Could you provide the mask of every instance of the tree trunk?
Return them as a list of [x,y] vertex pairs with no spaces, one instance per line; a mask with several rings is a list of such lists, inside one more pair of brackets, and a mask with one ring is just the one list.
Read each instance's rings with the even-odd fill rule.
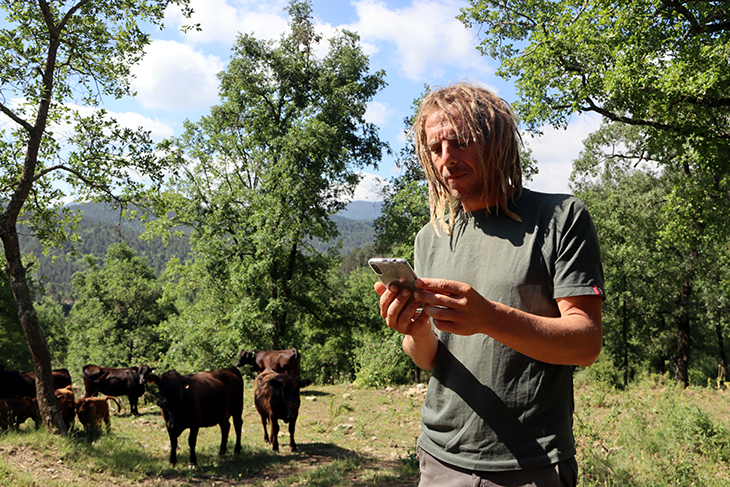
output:
[[724,385],[727,380],[728,376],[728,368],[723,336],[721,322],[718,315],[718,319],[716,322],[716,332],[718,343],[718,347],[720,358],[720,363],[718,367],[718,388],[723,388],[724,390]]
[[[628,329],[629,327],[626,302],[626,297],[625,293],[622,302],[622,310],[621,315],[622,327],[621,325],[622,333],[622,345],[623,349],[622,354],[623,379],[622,383],[624,388],[628,388],[629,376],[629,341],[628,339],[629,333]],[[624,292],[626,291],[625,278],[624,276]]]
[[24,332],[34,363],[34,371],[36,375],[36,390],[38,407],[41,419],[45,426],[50,429],[55,427],[62,434],[66,434],[66,428],[60,413],[53,386],[51,359],[47,343],[40,327],[38,319],[33,306],[32,295],[27,282],[25,269],[22,264],[17,232],[14,222],[10,225],[7,221],[3,221],[3,228],[0,228],[0,234],[4,247],[10,285],[18,307],[19,320]]
[[689,302],[692,291],[692,285],[689,277],[685,277],[681,288],[679,301],[678,305],[679,309],[679,317],[677,331],[677,351],[675,359],[675,372],[674,377],[676,382],[681,384],[685,387],[689,387],[688,368],[691,342]]

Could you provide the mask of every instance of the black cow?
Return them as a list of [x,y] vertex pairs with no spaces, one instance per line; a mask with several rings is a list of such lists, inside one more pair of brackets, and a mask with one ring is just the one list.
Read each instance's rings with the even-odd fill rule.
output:
[[[260,414],[264,432],[264,441],[267,443],[271,442],[274,451],[279,451],[278,438],[279,428],[278,419],[289,424],[290,444],[291,451],[296,451],[295,434],[296,422],[300,405],[300,388],[311,384],[310,379],[300,380],[298,376],[291,374],[279,374],[269,368],[265,370],[256,377],[254,385],[254,400],[256,408]],[[267,431],[267,422],[271,422],[271,434],[270,441]]]
[[195,448],[199,428],[219,425],[221,432],[220,456],[225,454],[230,427],[229,418],[233,418],[234,431],[236,435],[235,454],[241,452],[241,436],[243,401],[243,380],[239,370],[235,367],[191,374],[181,375],[174,370],[167,371],[159,377],[158,385],[159,389],[158,405],[162,410],[168,433],[171,447],[169,460],[174,466],[177,462],[177,446],[178,438],[185,429],[190,429],[188,441],[190,450],[189,464],[194,467],[197,463]]
[[140,383],[140,377],[138,371],[138,367],[114,368],[104,367],[89,364],[82,367],[82,376],[84,381],[86,397],[96,397],[100,392],[108,396],[121,396],[125,395],[129,398],[130,408],[133,415],[139,415],[138,408],[138,401],[145,391],[144,385]]
[[153,372],[157,369],[151,367],[146,364],[142,364],[138,370],[140,384],[144,385],[149,384],[158,385],[159,377]]
[[[3,367],[0,371],[0,398],[16,396],[35,398],[36,396],[35,373],[30,372],[24,373],[13,370],[7,370]],[[64,368],[52,370],[53,385],[55,389],[60,389],[71,385],[71,379],[69,371]]]
[[251,365],[253,370],[258,373],[262,372],[267,368],[279,373],[286,374],[292,374],[298,377],[300,376],[300,355],[296,348],[292,348],[287,350],[265,350],[254,352],[243,350],[239,352],[238,359],[236,366]]

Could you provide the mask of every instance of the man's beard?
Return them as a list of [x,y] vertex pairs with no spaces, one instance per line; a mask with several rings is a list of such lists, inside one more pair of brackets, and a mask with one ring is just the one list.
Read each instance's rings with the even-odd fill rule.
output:
[[457,189],[449,187],[449,191],[453,198],[460,203],[471,202],[477,201],[482,202],[486,201],[485,188],[483,183],[479,184],[475,183],[465,188]]

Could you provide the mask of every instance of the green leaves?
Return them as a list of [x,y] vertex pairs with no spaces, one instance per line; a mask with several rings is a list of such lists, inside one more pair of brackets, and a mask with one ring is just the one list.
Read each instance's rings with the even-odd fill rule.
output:
[[376,128],[363,119],[367,104],[384,85],[384,73],[368,73],[368,58],[362,52],[357,35],[345,31],[331,39],[328,52],[321,60],[315,56],[315,45],[324,42],[314,31],[310,2],[290,1],[291,31],[276,42],[259,40],[248,34],[240,35],[233,47],[230,64],[220,76],[220,103],[197,123],[189,123],[181,137],[163,144],[170,164],[179,163],[177,175],[170,182],[169,192],[157,200],[161,214],[167,214],[169,224],[191,226],[196,259],[187,270],[202,278],[195,301],[178,320],[197,321],[199,316],[215,317],[220,326],[220,336],[230,336],[231,330],[240,331],[238,341],[264,348],[287,346],[303,322],[328,320],[327,304],[334,293],[329,287],[328,272],[333,264],[331,256],[318,254],[311,245],[312,240],[331,241],[338,235],[330,216],[344,207],[343,197],[352,194],[359,179],[355,169],[377,164],[386,145],[379,140]]
[[109,366],[125,366],[157,360],[167,346],[157,328],[158,324],[176,312],[175,308],[162,299],[162,286],[151,267],[124,243],[109,246],[102,267],[93,256],[85,256],[86,269],[75,274],[73,280],[74,291],[77,301],[71,312],[69,326],[70,347],[68,360],[79,368],[86,363],[103,363]]
[[547,123],[562,127],[571,113],[579,111],[595,111],[613,120],[655,128],[679,136],[690,134],[715,140],[727,140],[729,131],[727,90],[730,85],[730,71],[726,70],[729,44],[727,25],[716,21],[725,12],[718,2],[659,2],[652,0],[602,0],[597,2],[512,0],[504,2],[479,0],[470,2],[470,7],[463,9],[460,19],[468,25],[479,24],[483,33],[481,50],[501,61],[500,75],[514,78],[522,101],[517,107],[523,121],[532,129]]

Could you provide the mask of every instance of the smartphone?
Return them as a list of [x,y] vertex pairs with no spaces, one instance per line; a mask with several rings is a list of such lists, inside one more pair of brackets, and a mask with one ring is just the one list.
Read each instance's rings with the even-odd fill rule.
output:
[[392,284],[396,285],[401,289],[405,288],[410,290],[412,294],[416,291],[415,280],[417,279],[416,274],[407,260],[400,258],[372,258],[367,262],[373,270],[378,276],[382,283],[388,287]]

